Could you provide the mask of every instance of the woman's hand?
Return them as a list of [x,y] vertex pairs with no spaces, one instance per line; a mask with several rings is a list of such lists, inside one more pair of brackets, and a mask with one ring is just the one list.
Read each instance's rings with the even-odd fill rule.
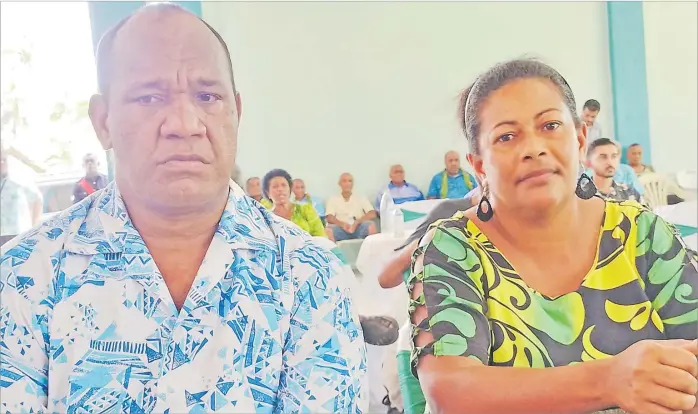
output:
[[626,412],[641,414],[650,413],[674,413],[691,410],[696,403],[696,394],[698,390],[698,359],[698,340],[674,340],[652,341],[648,340],[636,343],[611,359],[609,374],[606,379],[613,401]]

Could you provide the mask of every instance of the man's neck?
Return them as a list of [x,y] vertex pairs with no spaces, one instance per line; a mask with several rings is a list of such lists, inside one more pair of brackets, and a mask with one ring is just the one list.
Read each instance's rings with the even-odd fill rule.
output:
[[157,246],[158,250],[173,251],[181,251],[185,252],[202,248],[207,249],[216,230],[227,201],[227,194],[224,196],[198,208],[185,211],[173,212],[160,211],[137,202],[130,202],[124,199],[130,219],[149,248]]
[[393,186],[400,187],[404,186],[406,183],[406,181],[402,180],[404,181],[398,182],[391,181],[391,183]]
[[259,202],[262,200],[262,196],[260,195],[256,195],[258,196],[252,196],[253,199]]
[[446,170],[447,174],[448,175],[452,177],[458,176],[460,174],[460,170],[457,170],[457,171],[453,173],[448,171],[449,170]]
[[352,191],[342,191],[342,195],[347,201],[352,195]]
[[597,189],[601,192],[605,194],[609,193],[611,189],[613,181],[613,177],[608,177],[600,176],[594,173],[593,181]]
[[86,179],[90,180],[94,179],[98,177],[99,173],[86,173],[85,176]]

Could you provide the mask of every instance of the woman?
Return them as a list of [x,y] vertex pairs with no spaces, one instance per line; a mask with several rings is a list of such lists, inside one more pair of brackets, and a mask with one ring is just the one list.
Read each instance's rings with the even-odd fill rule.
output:
[[693,409],[698,388],[696,355],[698,351],[698,272],[683,243],[666,223],[636,202],[602,201],[586,174],[578,179],[586,143],[586,128],[576,114],[576,104],[570,87],[557,71],[537,61],[517,60],[495,66],[479,77],[462,99],[462,127],[471,149],[467,157],[483,189],[479,205],[438,223],[422,239],[414,257],[409,284],[414,339],[412,360],[430,408],[441,413],[586,413],[618,407],[630,413],[680,412]]
[[331,240],[333,240],[330,229],[326,231],[317,213],[311,204],[303,204],[293,203],[290,198],[291,194],[292,180],[291,176],[284,170],[280,169],[274,169],[266,174],[263,179],[263,190],[265,195],[272,203],[271,209],[275,214],[292,222],[313,236],[327,237]]

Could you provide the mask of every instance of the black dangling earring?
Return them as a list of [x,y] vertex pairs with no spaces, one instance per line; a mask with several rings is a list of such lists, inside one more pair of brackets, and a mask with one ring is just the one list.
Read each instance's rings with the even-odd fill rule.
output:
[[597,192],[597,188],[594,183],[592,179],[584,171],[579,178],[576,186],[575,193],[580,199],[587,200],[595,196]]
[[[476,214],[479,220],[486,222],[492,219],[494,212],[491,204],[487,196],[488,191],[487,187],[484,187],[482,193],[480,201],[477,209]],[[482,207],[484,203],[484,208]]]

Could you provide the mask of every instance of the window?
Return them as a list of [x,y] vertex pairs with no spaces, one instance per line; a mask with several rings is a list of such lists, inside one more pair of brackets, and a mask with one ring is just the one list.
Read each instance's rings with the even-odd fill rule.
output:
[[2,146],[16,160],[10,160],[10,168],[17,166],[17,172],[30,175],[37,181],[74,178],[82,175],[82,156],[90,151],[101,158],[101,168],[106,171],[106,158],[96,138],[87,114],[88,100],[97,89],[95,63],[93,53],[88,2],[1,2],[0,7],[2,94]]

